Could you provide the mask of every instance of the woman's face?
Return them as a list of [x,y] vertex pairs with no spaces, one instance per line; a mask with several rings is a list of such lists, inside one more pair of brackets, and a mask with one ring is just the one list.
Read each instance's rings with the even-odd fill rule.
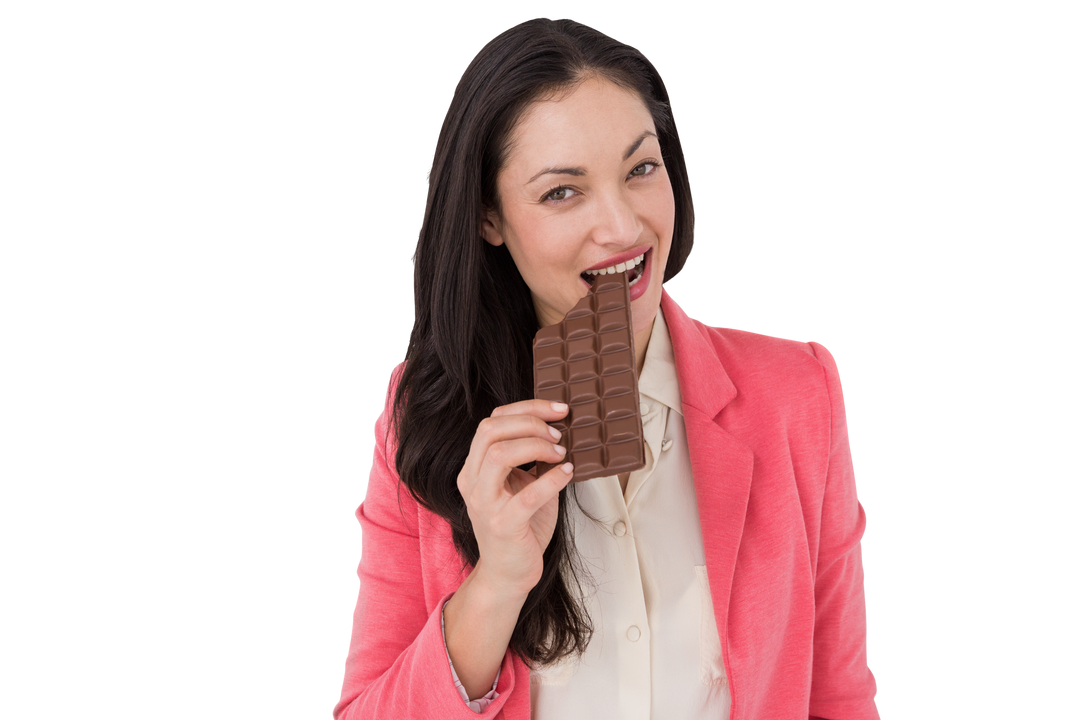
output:
[[496,182],[502,211],[488,211],[483,227],[484,238],[494,246],[505,243],[521,275],[530,288],[539,322],[544,326],[556,323],[589,291],[589,271],[642,260],[629,274],[635,338],[640,349],[647,340],[661,299],[662,282],[674,230],[674,197],[651,115],[637,94],[603,79],[591,78],[553,99],[538,101],[529,106],[511,135],[508,156]]

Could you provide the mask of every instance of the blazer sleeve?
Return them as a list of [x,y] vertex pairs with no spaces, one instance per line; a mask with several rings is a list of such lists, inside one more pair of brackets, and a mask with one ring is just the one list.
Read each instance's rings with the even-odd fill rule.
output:
[[[334,720],[415,719],[476,720],[477,714],[466,706],[455,688],[442,635],[441,608],[452,592],[428,604],[425,597],[418,526],[419,506],[405,488],[400,486],[393,466],[394,444],[390,424],[395,383],[392,379],[382,415],[377,422],[374,459],[365,499],[356,512],[361,528],[362,553],[358,571],[360,586],[341,697],[333,712]],[[499,715],[514,684],[508,651],[500,672],[499,695],[482,714],[493,718]],[[399,377],[400,365],[392,377]]]
[[809,343],[823,368],[831,408],[829,459],[821,511],[820,533],[815,582],[815,616],[812,683],[809,712],[811,720],[879,720],[875,703],[876,682],[867,664],[865,599],[860,543],[865,527],[865,513],[857,498],[841,386],[835,362],[828,350],[816,343]]

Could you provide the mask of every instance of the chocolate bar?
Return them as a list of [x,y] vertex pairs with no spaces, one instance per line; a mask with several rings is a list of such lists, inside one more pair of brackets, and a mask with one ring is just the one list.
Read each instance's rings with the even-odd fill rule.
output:
[[[626,272],[612,275],[598,275],[589,292],[559,323],[542,328],[536,333],[533,344],[535,398],[567,403],[570,411],[564,419],[549,423],[563,434],[559,444],[568,450],[566,458],[575,465],[572,483],[629,472],[644,467],[644,443],[637,383],[632,320]],[[538,476],[554,466],[541,462],[536,464]]]

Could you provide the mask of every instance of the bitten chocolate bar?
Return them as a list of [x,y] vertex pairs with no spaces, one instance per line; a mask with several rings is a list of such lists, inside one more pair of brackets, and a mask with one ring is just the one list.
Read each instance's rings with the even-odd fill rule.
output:
[[[568,450],[566,459],[574,464],[573,483],[637,470],[644,466],[644,444],[638,392],[627,273],[597,276],[588,294],[557,324],[545,327],[537,332],[533,345],[534,375],[534,396],[539,399],[568,403],[570,407],[568,417],[550,424],[563,434],[559,444]],[[547,463],[537,463],[538,476],[554,466]]]

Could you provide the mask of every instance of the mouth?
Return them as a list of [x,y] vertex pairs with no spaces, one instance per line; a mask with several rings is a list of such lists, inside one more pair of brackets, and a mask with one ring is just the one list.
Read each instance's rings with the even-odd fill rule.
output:
[[[632,285],[640,279],[645,272],[645,267],[653,248],[650,247],[640,258],[643,258],[634,267],[629,270],[623,270],[626,274],[626,279]],[[594,285],[599,274],[594,275],[587,272],[581,272],[581,279],[591,287]]]

